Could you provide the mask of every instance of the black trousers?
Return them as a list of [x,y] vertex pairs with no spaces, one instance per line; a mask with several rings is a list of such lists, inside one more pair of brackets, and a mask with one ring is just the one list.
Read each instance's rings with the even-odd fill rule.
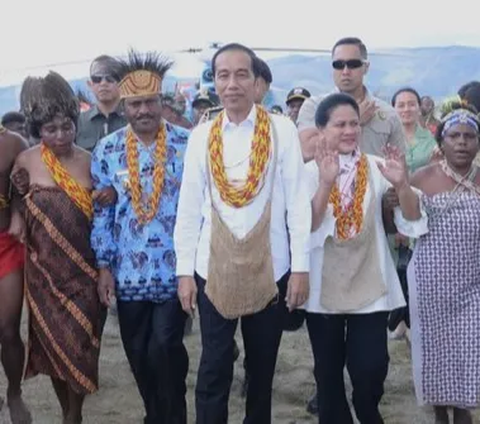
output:
[[[205,280],[196,275],[198,290],[198,304],[200,316],[200,325],[202,340],[202,353],[198,373],[196,389],[196,424],[228,424],[228,403],[230,390],[233,378],[233,355],[234,337],[238,323],[238,319],[230,320],[223,318],[218,312],[205,294]],[[246,366],[248,370],[249,381],[246,399],[246,415],[243,424],[271,424],[271,408],[272,386],[278,351],[281,339],[283,322],[286,311],[285,298],[289,272],[278,281],[279,293],[278,299],[274,299],[263,311],[241,318],[241,328],[245,349]]]
[[379,404],[384,392],[384,382],[387,376],[389,360],[387,341],[387,312],[377,312],[379,313],[342,315],[307,313],[307,325],[314,357],[314,373],[318,389],[319,423],[324,424],[354,424],[346,398],[344,379],[344,368],[346,364],[350,376],[353,388],[353,404],[357,418],[361,424],[383,424],[378,408]]
[[186,316],[182,309],[179,300],[175,299],[160,304],[140,301],[124,302],[118,301],[118,314],[121,336],[124,348],[138,387],[143,400],[146,412],[145,424],[187,424],[186,391],[186,378],[188,371],[188,356],[183,340]]

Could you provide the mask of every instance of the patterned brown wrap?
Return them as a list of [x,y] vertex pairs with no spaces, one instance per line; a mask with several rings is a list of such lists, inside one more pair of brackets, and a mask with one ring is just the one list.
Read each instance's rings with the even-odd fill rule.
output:
[[59,187],[45,187],[33,186],[26,198],[27,254],[25,270],[26,276],[26,298],[29,309],[29,335],[26,379],[42,373],[65,381],[77,392],[83,394],[90,394],[98,390],[98,367],[101,335],[106,316],[106,312],[99,300],[97,292],[97,271],[95,267],[94,254],[90,246],[91,225],[86,215],[77,208],[66,194]]

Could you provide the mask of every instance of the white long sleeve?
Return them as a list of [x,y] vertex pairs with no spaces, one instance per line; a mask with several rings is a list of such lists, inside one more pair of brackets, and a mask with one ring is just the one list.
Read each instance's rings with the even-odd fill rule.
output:
[[[271,118],[278,134],[278,149],[272,199],[272,210],[270,232],[270,239],[275,279],[279,280],[290,267],[293,272],[308,272],[311,217],[310,203],[306,186],[305,175],[297,131],[294,125],[288,118],[272,115]],[[208,279],[208,264],[210,249],[211,217],[211,200],[207,185],[206,154],[211,121],[199,126],[191,133],[185,159],[185,164],[174,235],[175,248],[177,257],[177,275],[192,275],[195,270],[202,278]],[[244,180],[247,174],[256,113],[254,107],[247,119],[238,125],[231,123],[225,117],[223,125],[224,160],[229,180]],[[212,179],[212,190],[213,200],[223,220],[237,238],[243,238],[255,226],[263,212],[271,190],[273,167],[269,164],[264,186],[260,192],[251,203],[241,208],[233,208],[222,202]],[[290,258],[287,222],[291,240],[292,260]]]

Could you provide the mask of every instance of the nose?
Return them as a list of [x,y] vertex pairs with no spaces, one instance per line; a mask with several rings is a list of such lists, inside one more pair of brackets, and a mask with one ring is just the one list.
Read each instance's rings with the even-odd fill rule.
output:
[[150,111],[146,103],[142,101],[139,107],[138,113],[142,115],[147,114],[150,112]]
[[238,84],[236,76],[232,74],[231,76],[230,74],[227,84],[227,89],[230,90],[234,90],[234,91],[238,89]]
[[354,125],[346,125],[344,128],[344,130],[345,134],[350,135],[355,134],[358,128],[358,126]]

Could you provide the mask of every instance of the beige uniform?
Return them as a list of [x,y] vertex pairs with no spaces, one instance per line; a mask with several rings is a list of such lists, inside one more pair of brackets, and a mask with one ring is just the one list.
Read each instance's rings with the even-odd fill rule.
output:
[[[374,101],[378,108],[373,118],[367,124],[362,127],[362,136],[360,142],[360,149],[363,153],[384,157],[383,147],[389,144],[399,147],[404,153],[406,149],[406,138],[404,133],[402,124],[395,110],[383,100],[373,97],[366,91],[366,99]],[[315,96],[305,100],[300,110],[297,124],[299,132],[315,127],[315,113],[317,108],[324,96]]]

